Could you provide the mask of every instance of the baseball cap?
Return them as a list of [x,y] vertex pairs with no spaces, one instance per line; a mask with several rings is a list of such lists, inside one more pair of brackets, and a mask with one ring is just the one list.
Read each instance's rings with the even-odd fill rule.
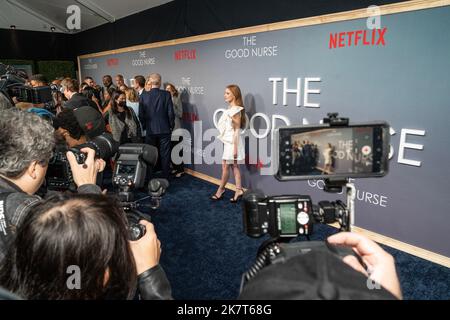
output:
[[91,139],[100,135],[104,133],[106,128],[104,119],[101,113],[93,108],[89,106],[85,106],[74,109],[73,111],[77,121],[87,137]]
[[282,263],[273,264],[264,268],[243,287],[239,299],[248,300],[352,300],[373,300],[377,299],[386,300],[396,299],[393,295],[382,287],[369,286],[367,277],[344,263],[340,257],[334,254],[325,246],[315,248],[307,253],[298,254]]

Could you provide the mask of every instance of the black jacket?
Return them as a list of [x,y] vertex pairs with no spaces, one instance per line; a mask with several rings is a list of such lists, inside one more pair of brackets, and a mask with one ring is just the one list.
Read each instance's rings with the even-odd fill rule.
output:
[[[17,227],[24,219],[31,208],[39,202],[42,198],[36,195],[29,195],[21,190],[18,186],[8,180],[0,177],[0,193],[7,193],[6,200],[4,206],[4,218],[6,226],[5,232],[8,233],[1,239],[7,239],[8,242],[14,238],[14,233]],[[84,185],[78,188],[78,193],[94,193],[99,194],[102,192],[99,186],[95,185]],[[0,241],[0,265],[7,251],[7,245],[4,241]]]
[[170,284],[168,280],[164,271],[160,265],[158,265],[150,269],[149,269],[138,276],[138,287],[140,298],[143,300],[173,300]]
[[93,101],[82,95],[78,93],[76,93],[72,95],[72,96],[69,100],[64,103],[63,107],[69,109],[74,109],[85,106],[90,106],[97,110],[98,110],[98,108],[94,101]]
[[174,127],[175,116],[173,106],[171,95],[168,91],[161,90],[157,88],[154,88],[149,91],[143,91],[139,100],[139,119],[147,136],[159,134],[170,134]]
[[[3,215],[6,226],[5,230],[7,233],[6,237],[1,237],[0,240],[5,239],[7,242],[0,241],[0,266],[8,249],[8,244],[12,242],[15,235],[15,231],[19,225],[25,218],[30,209],[43,199],[36,195],[29,195],[21,190],[18,186],[8,180],[0,177],[0,193],[5,194],[6,198],[5,204],[0,209],[0,216]],[[166,300],[173,299],[171,293],[171,287],[164,271],[159,264],[138,276],[138,288],[141,299],[148,300]],[[89,193],[100,194],[102,191],[100,187],[96,185],[87,184],[78,188],[78,193]],[[1,212],[4,206],[4,213]],[[0,230],[2,230],[1,225]]]

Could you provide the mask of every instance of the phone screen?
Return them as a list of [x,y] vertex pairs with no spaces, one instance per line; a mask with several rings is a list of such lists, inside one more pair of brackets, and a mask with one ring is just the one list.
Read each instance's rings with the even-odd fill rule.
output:
[[344,177],[360,177],[381,176],[387,173],[388,141],[389,137],[387,124],[379,124],[344,127],[300,127],[279,129],[279,160],[278,177],[302,178],[339,176]]

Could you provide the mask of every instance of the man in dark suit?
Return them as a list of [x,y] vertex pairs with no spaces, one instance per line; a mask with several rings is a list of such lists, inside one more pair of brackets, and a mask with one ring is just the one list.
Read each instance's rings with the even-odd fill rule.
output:
[[161,165],[163,173],[163,178],[168,178],[169,176],[170,157],[171,145],[171,133],[173,129],[175,117],[171,95],[168,91],[160,90],[161,82],[161,75],[154,73],[149,76],[147,81],[151,87],[151,91],[143,91],[140,97],[139,106],[139,119],[145,131],[146,129],[146,143],[155,146],[159,146],[159,152],[161,161]]
[[98,108],[95,102],[79,93],[78,92],[79,88],[78,81],[74,79],[66,78],[61,82],[62,91],[67,100],[62,106],[66,109],[74,109],[79,108],[85,106],[89,106],[98,111]]
[[138,93],[139,96],[139,98],[144,90],[145,86],[145,79],[142,75],[138,75],[134,77],[134,88],[137,93]]

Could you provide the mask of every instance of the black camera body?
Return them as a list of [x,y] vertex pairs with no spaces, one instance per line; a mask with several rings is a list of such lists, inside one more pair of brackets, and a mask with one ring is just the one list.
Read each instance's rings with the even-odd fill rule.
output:
[[[106,160],[111,158],[117,151],[117,144],[109,133],[105,133],[85,143],[72,148],[69,148],[65,145],[58,146],[56,151],[49,163],[46,175],[46,185],[48,190],[63,191],[69,190],[74,192],[76,188],[73,178],[70,166],[65,153],[70,150],[73,153],[78,164],[84,164],[87,158],[87,154],[81,151],[82,148],[87,147],[93,149],[95,152],[95,157]],[[97,178],[97,182],[100,183],[101,174]]]
[[34,104],[40,104],[47,103],[53,100],[51,86],[32,87],[24,85],[16,85],[10,87],[7,94],[11,97],[15,97],[19,102],[26,102]]
[[268,233],[273,238],[282,237],[294,237],[299,234],[308,235],[312,232],[313,215],[312,214],[312,202],[310,196],[294,195],[287,195],[266,197],[262,194],[257,192],[247,192],[243,198],[244,202],[243,206],[244,210],[243,214],[244,228],[247,235],[251,237],[260,237]]
[[306,195],[286,195],[265,197],[262,193],[249,191],[243,196],[243,219],[245,232],[248,236],[256,238],[268,234],[273,238],[293,238],[300,235],[309,236],[313,231],[313,227],[315,223],[322,223],[326,224],[338,222],[343,230],[349,226],[349,212],[346,205],[341,201],[332,202],[326,201],[321,201],[318,206],[313,205],[311,197]]
[[46,175],[46,186],[48,190],[60,191],[64,191],[69,190],[75,191],[76,187],[73,178],[70,166],[66,156],[67,148],[61,148],[56,151],[51,159],[50,159]]
[[140,144],[128,143],[120,146],[118,150],[118,154],[112,180],[114,186],[118,188],[119,199],[126,205],[133,206],[134,199],[133,190],[143,188],[147,172],[147,166],[153,167],[155,164],[158,157],[158,152],[155,147],[145,144]]
[[0,63],[0,67],[3,67],[5,73],[1,75],[0,80],[0,91],[6,94],[13,104],[12,98],[15,97],[17,101],[22,102],[26,102],[34,104],[39,104],[48,103],[53,100],[52,93],[52,89],[50,86],[32,87],[25,85],[25,79],[26,75],[19,72],[14,69],[14,67],[1,64]]
[[[139,208],[148,207],[155,210],[159,207],[161,199],[168,186],[167,180],[161,179],[152,179],[148,185],[148,196],[135,200],[134,195],[135,190],[144,187],[147,171],[147,166],[154,167],[158,157],[158,151],[155,147],[145,144],[126,143],[119,147],[112,179],[113,184],[117,189],[117,195],[121,205],[127,216],[129,232],[129,240],[134,241],[138,240],[146,234],[146,227],[138,222],[141,220],[151,221],[150,216],[138,210]],[[150,198],[150,204],[144,204],[139,202]]]

